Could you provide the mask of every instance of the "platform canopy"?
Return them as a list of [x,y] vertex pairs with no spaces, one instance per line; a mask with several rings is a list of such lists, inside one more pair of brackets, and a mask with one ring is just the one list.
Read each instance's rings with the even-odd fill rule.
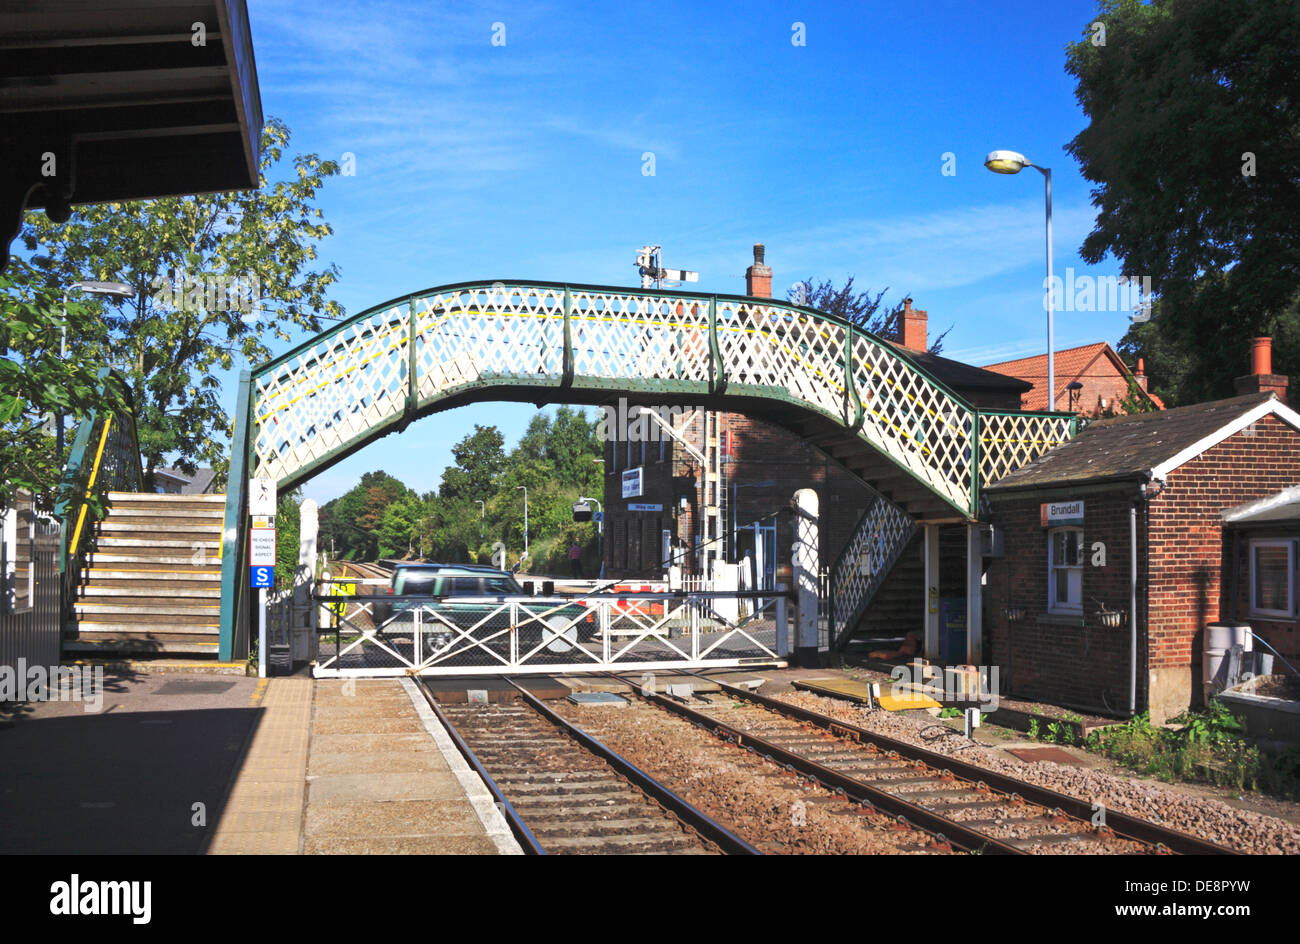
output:
[[245,0],[104,0],[19,0],[0,6],[0,151],[6,156],[0,167],[0,268],[6,261],[25,209],[42,208],[57,222],[67,218],[70,206],[257,187],[263,117]]

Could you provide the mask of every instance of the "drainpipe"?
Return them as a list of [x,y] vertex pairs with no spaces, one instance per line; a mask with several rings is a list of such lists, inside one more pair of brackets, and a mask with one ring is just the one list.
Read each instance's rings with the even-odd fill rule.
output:
[[[1138,570],[1137,539],[1137,502],[1130,504],[1130,566],[1129,609],[1130,633],[1130,668],[1128,709],[1130,716],[1134,716],[1136,712],[1137,672],[1138,647],[1137,640],[1137,592]],[[1145,497],[1146,487],[1143,483],[1141,489]]]

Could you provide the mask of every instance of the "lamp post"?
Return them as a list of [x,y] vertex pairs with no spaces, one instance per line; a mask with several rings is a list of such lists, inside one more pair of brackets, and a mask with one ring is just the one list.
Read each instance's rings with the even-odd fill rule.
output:
[[525,545],[523,557],[524,559],[528,558],[529,554],[528,521],[528,499],[527,486],[516,486],[516,490],[522,490],[524,493],[524,537]]
[[1018,152],[1003,150],[995,150],[986,155],[985,166],[992,172],[1009,175],[1017,173],[1025,167],[1033,167],[1043,175],[1045,180],[1048,324],[1048,410],[1055,410],[1054,341],[1054,316],[1052,223],[1051,169],[1034,165]]
[[[74,290],[80,290],[88,294],[126,298],[133,298],[137,292],[131,286],[121,282],[77,281],[65,287],[62,299],[62,317],[60,347],[60,360],[66,360],[67,305],[69,293]],[[61,468],[63,467],[64,429],[64,413],[60,411],[57,418],[56,433],[56,450]]]

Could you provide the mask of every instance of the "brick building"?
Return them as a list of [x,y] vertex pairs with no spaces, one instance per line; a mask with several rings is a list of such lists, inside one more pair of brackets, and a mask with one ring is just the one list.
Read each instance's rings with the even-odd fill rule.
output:
[[[1273,375],[1257,363],[1256,373],[1239,381],[1238,390],[1254,391],[1227,400],[1097,421],[1072,440],[985,489],[993,523],[1004,531],[1004,556],[989,560],[986,573],[985,624],[991,663],[1001,667],[1003,690],[1014,695],[1115,715],[1150,709],[1153,721],[1164,719],[1201,700],[1201,660],[1205,626],[1231,615],[1241,587],[1234,577],[1232,535],[1224,532],[1224,512],[1300,483],[1300,416],[1278,399]],[[1290,660],[1297,653],[1294,619],[1278,623],[1260,619],[1256,628]],[[1294,617],[1295,591],[1285,597]]]
[[[1122,403],[1130,395],[1130,382],[1138,389],[1139,395],[1161,410],[1165,406],[1160,399],[1147,391],[1147,382],[1142,359],[1138,360],[1136,371],[1131,371],[1108,343],[1098,342],[1055,352],[1054,366],[1057,389],[1052,409],[1092,416],[1122,412]],[[1016,409],[1039,411],[1049,409],[1047,390],[1048,369],[1047,355],[1036,356],[988,365],[986,369],[1027,381],[1033,386],[1023,396]]]
[[[605,442],[605,576],[660,578],[667,558],[679,561],[688,573],[702,573],[705,561],[697,546],[705,533],[704,467],[707,456],[707,433],[714,433],[720,449],[722,559],[735,562],[748,553],[760,564],[756,578],[761,586],[772,585],[777,567],[788,564],[793,535],[790,516],[783,512],[796,489],[810,487],[818,491],[821,511],[821,558],[824,566],[835,560],[876,495],[847,467],[781,425],[735,412],[688,410],[673,424],[676,440],[652,419],[636,420],[637,404],[619,404],[613,428],[620,437]],[[1016,409],[1029,383],[928,353],[928,315],[907,299],[896,326],[895,348],[974,404],[991,408]],[[764,261],[762,246],[755,246],[754,262],[746,271],[746,295],[770,299],[772,270]],[[631,469],[634,484],[625,495],[623,479]]]

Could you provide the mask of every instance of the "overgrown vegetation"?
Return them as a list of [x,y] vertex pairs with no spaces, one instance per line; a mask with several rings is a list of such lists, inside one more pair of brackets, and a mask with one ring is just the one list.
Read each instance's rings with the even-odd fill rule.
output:
[[[1264,752],[1245,738],[1243,726],[1221,702],[1213,701],[1205,711],[1185,713],[1174,720],[1175,727],[1153,726],[1145,712],[1127,723],[1093,731],[1084,740],[1082,746],[1139,772],[1167,782],[1179,780],[1202,782],[1241,790],[1259,790],[1292,798],[1300,794],[1300,748],[1294,747],[1278,754]],[[1056,740],[1051,729],[1057,725],[1049,725],[1043,740]],[[1039,735],[1036,725],[1031,725],[1030,736]]]

